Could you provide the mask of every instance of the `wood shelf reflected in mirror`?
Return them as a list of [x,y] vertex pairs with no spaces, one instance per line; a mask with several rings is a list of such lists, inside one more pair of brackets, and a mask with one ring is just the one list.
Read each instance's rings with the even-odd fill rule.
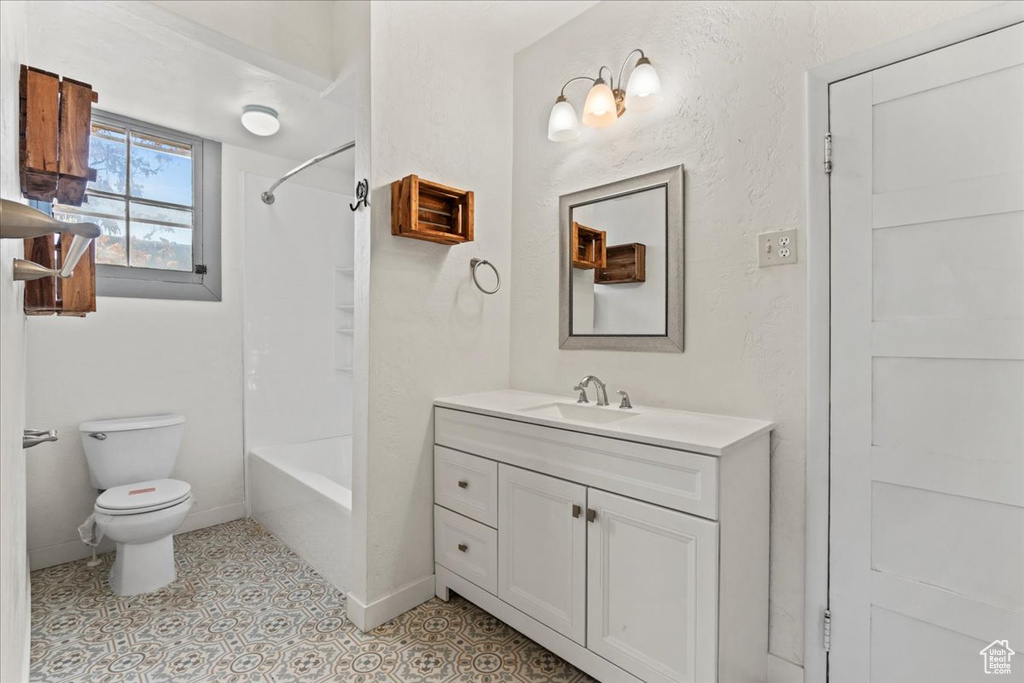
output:
[[608,285],[630,283],[643,283],[646,279],[646,246],[640,242],[610,246],[606,250],[606,267],[595,269],[595,283]]
[[574,221],[572,229],[572,244],[573,264],[574,268],[586,270],[606,267],[606,232],[586,226]]

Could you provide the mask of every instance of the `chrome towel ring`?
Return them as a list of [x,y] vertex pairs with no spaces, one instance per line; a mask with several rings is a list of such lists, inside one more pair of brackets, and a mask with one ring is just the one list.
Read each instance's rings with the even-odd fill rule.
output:
[[[489,295],[494,294],[499,291],[501,284],[500,275],[493,264],[486,260],[475,258],[471,258],[471,273],[473,281],[476,287],[482,292]],[[477,278],[477,268],[482,265],[485,265],[490,267],[494,273],[496,283],[493,290],[488,290],[481,285]]]

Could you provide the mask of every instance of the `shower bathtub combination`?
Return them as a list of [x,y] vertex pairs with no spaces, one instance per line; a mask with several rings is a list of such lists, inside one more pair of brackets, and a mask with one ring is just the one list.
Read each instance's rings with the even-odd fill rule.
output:
[[352,436],[343,436],[295,444],[256,448],[249,453],[249,479],[252,515],[266,528],[339,589],[346,592],[349,588]]

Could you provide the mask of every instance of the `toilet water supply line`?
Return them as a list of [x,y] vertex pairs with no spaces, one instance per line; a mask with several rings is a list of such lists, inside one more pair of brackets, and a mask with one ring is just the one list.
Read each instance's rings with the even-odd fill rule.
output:
[[88,518],[77,528],[81,539],[85,544],[91,548],[92,558],[87,564],[88,568],[98,566],[101,562],[97,559],[96,549],[103,537],[103,533],[99,530],[95,520],[96,514],[90,514]]

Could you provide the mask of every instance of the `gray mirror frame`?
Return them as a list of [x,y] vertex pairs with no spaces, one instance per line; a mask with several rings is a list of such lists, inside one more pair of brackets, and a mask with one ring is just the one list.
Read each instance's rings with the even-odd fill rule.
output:
[[[605,350],[680,353],[684,350],[684,223],[683,165],[678,165],[631,178],[561,196],[559,202],[560,226],[560,303],[559,348],[569,350]],[[571,291],[570,240],[571,210],[575,206],[653,188],[665,185],[667,193],[666,221],[667,225],[666,250],[668,261],[666,268],[666,335],[571,335]]]

